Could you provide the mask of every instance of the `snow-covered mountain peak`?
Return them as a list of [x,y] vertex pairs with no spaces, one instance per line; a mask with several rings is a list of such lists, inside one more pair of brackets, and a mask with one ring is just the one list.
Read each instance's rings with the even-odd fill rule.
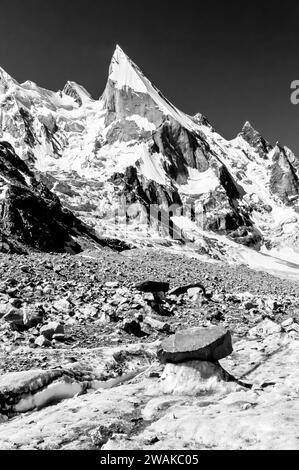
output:
[[112,119],[121,119],[136,115],[146,119],[159,127],[166,118],[171,118],[176,121],[179,125],[192,132],[198,130],[198,126],[191,117],[177,109],[160,91],[157,87],[152,84],[139,68],[124,52],[118,45],[113,55],[109,70],[108,82],[102,98],[108,112],[113,113]]
[[252,131],[257,132],[255,128],[253,127],[249,121],[246,121],[244,125],[243,126],[242,130],[243,132],[251,130]]
[[0,67],[0,93],[6,93],[10,87],[11,86],[18,83],[17,82],[17,81],[12,78],[4,69]]
[[143,93],[147,93],[147,88],[143,81],[141,77],[142,73],[138,68],[124,52],[121,48],[117,45],[110,64],[109,73],[109,79],[113,82],[115,87],[119,89],[126,88],[130,88],[136,92]]
[[248,121],[246,121],[242,128],[240,135],[246,140],[248,138],[260,138],[261,136],[260,132],[256,130],[254,126]]
[[[201,113],[191,116],[179,110],[158,90],[120,47],[116,46],[110,65],[108,80],[103,94],[99,100],[94,100],[85,88],[73,81],[68,81],[62,91],[55,92],[42,88],[30,81],[19,84],[1,69],[0,74],[0,139],[9,142],[21,158],[27,162],[31,169],[44,173],[47,183],[59,196],[63,204],[100,232],[104,227],[108,234],[124,240],[130,238],[136,245],[151,243],[150,238],[157,240],[157,229],[147,229],[148,217],[138,221],[138,211],[128,218],[133,222],[127,234],[126,218],[120,218],[116,229],[113,216],[123,204],[142,204],[147,213],[155,205],[167,214],[167,208],[175,204],[190,211],[192,220],[186,216],[173,216],[173,232],[183,230],[185,237],[210,256],[221,256],[231,245],[240,253],[235,243],[258,249],[265,246],[269,249],[285,246],[299,250],[297,233],[299,225],[299,159],[288,149],[279,145],[273,147],[247,120],[237,138],[228,141],[218,133]],[[162,227],[158,234],[164,241],[165,233]]]

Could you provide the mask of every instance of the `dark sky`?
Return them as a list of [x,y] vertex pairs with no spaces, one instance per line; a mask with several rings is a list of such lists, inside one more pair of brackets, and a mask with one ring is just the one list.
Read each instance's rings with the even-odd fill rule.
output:
[[170,1],[100,0],[0,0],[0,65],[20,82],[30,79],[47,88],[60,90],[68,79],[82,83],[96,98],[102,93],[107,77],[109,64],[116,42],[135,61],[151,81],[177,106],[189,114],[194,114],[199,111],[207,116],[218,131],[228,138],[234,137],[247,119],[272,142],[278,141],[289,146],[299,155],[299,107],[290,103],[290,82],[299,79],[299,2],[286,0],[278,2],[251,0],[247,2],[196,0]]

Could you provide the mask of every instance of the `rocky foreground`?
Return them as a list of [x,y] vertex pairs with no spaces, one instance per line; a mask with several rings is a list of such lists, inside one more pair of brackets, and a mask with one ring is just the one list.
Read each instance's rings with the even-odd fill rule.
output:
[[251,271],[246,266],[232,267],[218,263],[206,263],[165,252],[130,250],[117,254],[107,250],[71,255],[38,254],[30,255],[0,255],[0,448],[9,449],[299,449],[299,385],[297,367],[299,356],[299,304],[298,283],[273,277],[265,273]]

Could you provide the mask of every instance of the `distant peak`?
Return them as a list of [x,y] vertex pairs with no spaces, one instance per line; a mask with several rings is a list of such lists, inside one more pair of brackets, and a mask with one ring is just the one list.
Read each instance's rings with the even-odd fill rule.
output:
[[92,100],[92,98],[88,91],[81,85],[80,85],[73,81],[67,81],[66,85],[64,86],[63,91],[66,95],[71,96],[79,105],[80,106],[84,103],[88,101]]
[[284,146],[279,142],[281,141],[276,141],[275,146],[275,150],[283,151],[284,150]]
[[9,74],[1,67],[0,68],[0,77],[6,77],[11,78]]
[[267,158],[267,156],[269,152],[272,148],[271,144],[263,138],[263,136],[253,127],[249,121],[246,121],[239,136],[243,138],[246,142],[258,151],[259,155],[263,158]]
[[17,84],[16,80],[14,80],[1,66],[0,68],[0,93],[5,93],[11,85]]
[[213,129],[211,124],[207,117],[200,113],[196,113],[192,118],[195,123],[201,125],[203,125],[210,128],[211,129]]
[[249,121],[246,121],[244,125],[243,124],[242,132],[250,130],[255,132],[258,133],[258,131],[256,131],[256,130],[251,124]]
[[257,138],[263,138],[260,132],[256,130],[256,128],[248,121],[246,121],[242,128],[242,130],[240,134],[239,135],[247,140],[249,137],[250,139]]

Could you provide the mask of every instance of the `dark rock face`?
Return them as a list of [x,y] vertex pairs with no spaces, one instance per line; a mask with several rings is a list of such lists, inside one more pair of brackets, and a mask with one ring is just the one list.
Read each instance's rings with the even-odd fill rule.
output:
[[284,203],[288,205],[295,201],[298,201],[299,195],[299,159],[290,151],[287,148],[277,145],[273,157],[273,164],[271,170],[270,186],[272,194],[277,194]]
[[148,139],[152,134],[148,131],[141,130],[135,122],[123,119],[113,124],[111,128],[108,132],[106,138],[107,143],[112,144],[119,140],[123,142],[128,142],[132,140],[138,140]]
[[225,214],[219,214],[209,218],[204,225],[205,229],[213,231],[217,233],[224,234],[231,238],[237,243],[259,250],[263,240],[262,234],[254,227],[248,215],[242,211],[238,211],[234,209]]
[[[67,251],[67,245],[70,251],[78,252],[81,251],[79,245],[71,240],[68,229],[74,227],[76,218],[71,214],[62,209],[58,197],[49,191],[43,184],[38,182],[23,161],[18,158],[11,147],[5,143],[1,143],[0,148],[0,174],[4,176],[9,182],[6,191],[5,198],[1,200],[0,227],[1,234],[9,241],[10,247],[8,251],[15,251],[14,244],[18,250],[21,245],[44,251]],[[30,180],[30,185],[27,184],[28,180]]]
[[259,132],[258,132],[253,128],[249,122],[246,122],[242,129],[241,133],[239,135],[247,142],[258,151],[259,155],[264,158],[268,158],[268,154],[269,152],[272,148],[271,144],[264,139]]
[[123,209],[128,219],[131,216],[126,211],[127,206],[138,203],[142,206],[140,210],[144,213],[144,216],[150,224],[156,225],[160,232],[169,235],[178,240],[183,241],[183,236],[180,229],[174,225],[170,219],[171,213],[170,209],[178,210],[182,206],[182,202],[177,190],[174,186],[170,185],[168,187],[161,185],[154,181],[145,179],[142,175],[139,175],[136,167],[131,166],[126,168],[125,173],[116,173],[112,176],[111,181],[115,186],[115,192],[121,197],[123,204]]
[[235,182],[225,165],[221,165],[219,169],[219,178],[221,183],[225,190],[228,197],[231,201],[235,200],[240,199],[245,195],[245,192],[243,188]]
[[261,247],[261,243],[262,245],[263,238],[261,234],[255,227],[249,226],[242,226],[244,227],[240,227],[234,231],[228,233],[228,236],[236,242],[236,243],[245,245],[245,246],[259,250]]
[[180,184],[185,184],[188,177],[188,166],[199,169],[199,171],[205,171],[209,166],[207,159],[194,136],[187,130],[182,127],[178,122],[171,118],[169,118],[157,129],[153,136],[154,145],[151,151],[156,151],[161,153],[166,156],[168,161],[167,166],[165,169],[172,179],[173,179]]
[[20,108],[20,114],[23,120],[25,128],[25,137],[24,141],[27,145],[32,147],[36,145],[36,137],[34,131],[33,119],[29,112],[23,108]]
[[[191,132],[183,127],[172,117],[167,117],[157,128],[151,137],[152,141],[150,148],[150,154],[159,153],[165,156],[163,160],[163,168],[169,179],[169,185],[161,185],[154,181],[145,179],[139,171],[139,163],[126,169],[125,174],[114,174],[111,181],[117,186],[116,192],[125,197],[126,204],[142,203],[149,217],[150,206],[152,211],[153,205],[157,205],[159,213],[156,218],[158,222],[159,216],[162,227],[162,232],[170,230],[174,239],[183,239],[182,231],[176,227],[172,226],[171,215],[181,215],[178,208],[183,207],[183,202],[178,190],[177,184],[185,184],[188,179],[188,167],[193,168],[203,173],[211,167],[219,179],[219,189],[210,194],[203,206],[203,229],[229,235],[238,243],[258,249],[262,241],[262,236],[253,226],[249,212],[240,207],[239,203],[245,194],[244,189],[235,181],[226,167],[211,150],[207,142],[197,133]],[[121,123],[126,121],[123,119],[117,123],[120,128],[114,126],[110,129],[114,139],[122,140]],[[168,212],[169,208],[176,206],[178,210]],[[192,197],[188,199],[188,204],[193,203]]]
[[138,175],[137,168],[132,166],[126,168],[125,173],[115,173],[110,180],[119,188],[119,193],[125,196],[126,202],[128,205],[139,201],[147,207],[151,204],[156,204],[162,207],[168,207],[173,204],[183,205],[177,190],[173,187],[167,188],[151,180],[146,180],[142,175]]
[[132,115],[138,115],[146,118],[151,122],[158,126],[163,122],[163,114],[151,97],[145,93],[137,93],[129,88],[117,89],[112,81],[109,79],[104,93],[105,105],[108,111],[108,114],[106,120],[106,124],[108,125],[115,120],[125,118]]
[[29,250],[52,252],[64,252],[77,253],[82,251],[84,245],[96,243],[99,247],[105,245],[95,236],[88,227],[76,218],[72,213],[61,206],[59,198],[50,191],[43,183],[38,181],[25,163],[15,153],[11,145],[5,142],[0,142],[0,169],[2,196],[0,200],[0,251],[11,253],[25,253]]
[[232,353],[233,352],[230,332],[218,327],[202,328],[196,328],[196,327],[180,331],[163,341],[160,348],[157,353],[161,363],[179,363],[194,360],[198,360],[216,362]]

